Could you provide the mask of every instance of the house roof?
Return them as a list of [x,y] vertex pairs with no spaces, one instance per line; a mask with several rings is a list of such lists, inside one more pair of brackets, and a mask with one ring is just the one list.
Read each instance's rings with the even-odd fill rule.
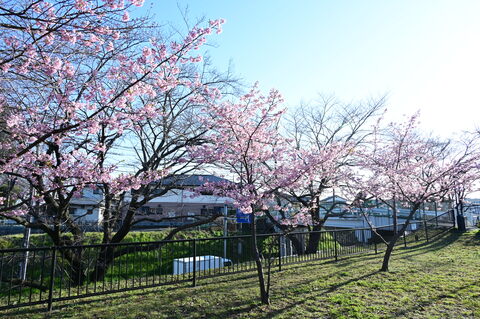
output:
[[184,190],[170,190],[167,194],[151,199],[148,203],[153,203],[160,204],[164,203],[187,204],[219,204],[224,205],[233,203],[233,199],[227,197],[223,197],[212,195],[197,195],[190,191]]
[[70,201],[70,205],[93,205],[95,206],[101,204],[102,200],[102,199],[89,198],[85,197],[81,197],[79,198],[72,198]]
[[336,195],[335,196],[331,196],[321,199],[321,202],[326,203],[332,202],[339,203],[346,203],[347,201],[346,199]]
[[165,186],[188,187],[195,187],[204,185],[206,182],[213,183],[232,183],[229,180],[219,177],[212,175],[199,175],[195,174],[193,175],[180,175],[170,176],[165,178],[161,180],[161,184]]

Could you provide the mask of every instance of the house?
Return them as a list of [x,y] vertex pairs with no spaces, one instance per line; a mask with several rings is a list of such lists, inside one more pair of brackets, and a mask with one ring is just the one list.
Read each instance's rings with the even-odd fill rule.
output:
[[[198,196],[193,193],[192,189],[203,185],[207,182],[212,183],[231,183],[230,181],[213,175],[178,175],[166,178],[160,181],[162,186],[171,188],[167,193],[152,199],[139,209],[135,217],[136,220],[144,219],[146,220],[136,224],[139,226],[176,226],[196,220],[196,216],[208,216],[215,212],[223,212],[225,209],[234,211],[232,203],[232,199],[211,195],[213,194],[202,194]],[[80,195],[72,198],[70,202],[70,213],[75,220],[80,224],[95,226],[103,222],[104,212],[103,194],[101,187],[87,187],[82,190]],[[156,220],[163,220],[157,223]]]
[[480,199],[469,198],[465,198],[464,205],[463,214],[466,222],[466,226],[470,227],[479,225],[480,223]]
[[320,213],[322,216],[327,212],[334,215],[345,214],[346,209],[348,205],[347,204],[347,200],[344,198],[337,195],[333,195],[320,200],[320,205],[319,209]]
[[233,200],[230,198],[217,196],[210,193],[194,194],[193,189],[207,183],[231,183],[230,181],[213,175],[179,175],[166,178],[161,181],[161,185],[171,188],[167,193],[152,199],[139,209],[135,217],[136,220],[144,220],[136,224],[140,226],[177,226],[195,221],[199,217],[211,216],[213,212],[223,214],[234,215],[236,211],[233,205]]
[[183,174],[171,176],[164,178],[160,181],[160,184],[165,187],[171,187],[179,189],[191,189],[197,187],[202,186],[206,183],[224,183],[231,184],[232,182],[226,179],[212,175],[206,175],[194,174],[190,175]]
[[228,215],[235,211],[232,204],[233,200],[229,198],[212,195],[196,195],[194,192],[182,189],[172,189],[164,195],[154,198],[145,204],[136,215],[136,219],[147,219],[138,225],[151,226],[155,225],[160,226],[176,226],[194,221],[199,217],[204,217],[212,215],[212,213],[219,213],[224,214],[226,208]]
[[100,224],[103,220],[103,213],[104,209],[103,204],[103,194],[101,188],[92,186],[84,188],[79,196],[73,197],[70,202],[70,206],[69,208],[71,216],[80,224],[96,225]]

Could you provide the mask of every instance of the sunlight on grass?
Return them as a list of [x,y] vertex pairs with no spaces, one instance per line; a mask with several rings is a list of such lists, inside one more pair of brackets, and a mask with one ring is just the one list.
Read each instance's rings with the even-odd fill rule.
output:
[[289,266],[280,272],[274,272],[272,276],[272,305],[262,306],[258,300],[258,290],[255,273],[251,272],[200,280],[197,287],[191,288],[187,283],[81,300],[74,304],[56,305],[52,315],[32,309],[19,310],[3,313],[3,318],[212,318],[474,318],[480,317],[480,236],[478,232],[469,232],[464,234],[452,233],[433,242],[395,251],[389,273],[378,272],[382,256],[371,254],[342,259],[337,262],[314,262]]

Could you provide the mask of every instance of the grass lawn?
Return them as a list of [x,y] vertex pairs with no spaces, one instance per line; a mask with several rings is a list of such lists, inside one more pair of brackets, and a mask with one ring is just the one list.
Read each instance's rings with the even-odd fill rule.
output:
[[280,272],[275,271],[272,276],[271,306],[264,306],[259,303],[256,275],[252,272],[199,280],[197,287],[191,288],[185,284],[173,285],[68,302],[64,304],[56,303],[51,314],[46,313],[43,306],[0,312],[0,318],[480,318],[480,232],[470,232],[465,234],[451,233],[431,243],[425,243],[405,249],[398,247],[394,253],[388,273],[379,273],[382,254],[351,257],[334,262],[315,262],[299,264],[286,267]]

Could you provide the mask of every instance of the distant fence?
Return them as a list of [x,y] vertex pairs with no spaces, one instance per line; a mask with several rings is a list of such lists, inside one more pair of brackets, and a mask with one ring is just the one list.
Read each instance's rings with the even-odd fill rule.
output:
[[[25,230],[25,227],[20,225],[14,224],[0,224],[0,236],[8,235],[12,235],[23,234]],[[41,230],[33,229],[30,231],[33,233],[41,233]]]
[[[255,263],[251,251],[251,236],[241,236],[131,243],[86,245],[82,246],[11,249],[0,250],[0,309],[5,309],[40,304],[46,304],[50,310],[54,302],[69,300],[91,296],[190,281],[194,286],[199,279],[219,275],[255,270]],[[377,252],[385,247],[368,227],[360,229],[330,230],[315,232],[302,232],[286,234],[266,234],[258,235],[259,248],[265,264],[280,270],[285,265],[323,259],[335,259],[362,253]],[[398,243],[404,245],[419,241],[428,241],[446,232],[454,226],[452,213],[448,212],[428,220],[414,222],[409,226],[405,235]],[[313,253],[305,253],[307,245],[311,236],[317,237],[318,242]],[[389,227],[378,227],[377,231],[388,231]]]

